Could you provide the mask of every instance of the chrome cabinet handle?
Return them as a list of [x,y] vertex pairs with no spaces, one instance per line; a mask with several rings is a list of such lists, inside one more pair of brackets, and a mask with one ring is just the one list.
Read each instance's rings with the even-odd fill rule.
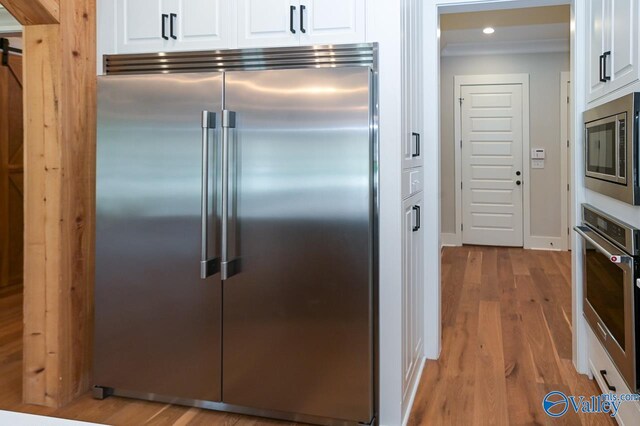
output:
[[588,230],[589,229],[581,226],[576,226],[572,229],[581,236],[587,241],[596,247],[599,251],[610,259],[614,263],[623,263],[628,262],[632,260],[630,256],[626,255],[612,254],[601,245],[587,235]]
[[235,261],[230,259],[229,252],[229,166],[230,144],[229,138],[230,130],[236,127],[236,113],[228,110],[223,110],[222,113],[222,209],[221,240],[221,270],[222,280],[226,280],[236,274],[235,265]]
[[216,114],[208,111],[202,111],[201,123],[202,127],[202,171],[201,175],[202,179],[201,186],[202,190],[201,199],[201,250],[200,273],[201,279],[205,279],[213,275],[219,271],[219,259],[215,258],[209,258],[208,248],[209,242],[209,233],[208,226],[209,212],[208,205],[209,199],[208,195],[209,191],[209,131],[216,128]]

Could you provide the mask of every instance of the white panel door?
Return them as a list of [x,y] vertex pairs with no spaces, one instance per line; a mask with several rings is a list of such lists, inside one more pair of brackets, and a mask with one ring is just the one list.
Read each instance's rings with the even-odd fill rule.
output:
[[235,30],[233,8],[233,2],[226,0],[179,0],[178,11],[169,11],[178,15],[175,19],[177,40],[175,42],[175,50],[221,49],[234,47]]
[[402,325],[402,334],[403,402],[405,408],[416,378],[417,368],[422,357],[423,345],[423,309],[424,293],[423,286],[424,276],[423,267],[424,263],[423,254],[423,230],[421,226],[423,203],[423,193],[421,192],[403,201],[403,274],[402,297],[403,308]]
[[300,7],[298,0],[238,0],[238,15],[237,42],[239,48],[256,47],[262,47],[295,46],[300,44]]
[[604,95],[606,87],[605,82],[600,81],[602,73],[601,68],[601,57],[608,48],[607,43],[606,35],[609,28],[609,19],[607,19],[607,0],[587,0],[588,27],[587,48],[587,67],[588,91],[587,96],[589,102]]
[[638,0],[616,0],[610,2],[611,14],[611,62],[608,66],[608,73],[611,77],[610,87],[606,90],[609,92],[617,89],[635,81],[639,78],[638,55],[638,35],[639,37],[638,28],[639,10]]
[[[154,52],[167,50],[171,44],[169,33],[169,20],[168,12],[164,12],[165,1],[161,0],[117,0],[117,22],[116,26],[117,36],[117,53],[131,53]],[[165,25],[165,40],[163,36],[163,21]]]
[[471,244],[501,246],[523,246],[523,160],[522,155],[523,133],[523,109],[522,85],[490,85],[462,86],[462,174],[463,244]]
[[299,26],[301,34],[301,43],[306,45],[323,44],[356,43],[364,42],[366,38],[365,25],[366,21],[365,0],[300,0],[300,19]]

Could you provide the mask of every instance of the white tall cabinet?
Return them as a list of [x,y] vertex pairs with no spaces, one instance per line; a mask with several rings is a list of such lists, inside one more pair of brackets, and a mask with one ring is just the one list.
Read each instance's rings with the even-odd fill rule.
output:
[[403,180],[402,185],[402,267],[403,271],[402,288],[402,373],[402,410],[406,416],[419,379],[420,368],[424,358],[424,233],[422,226],[422,219],[424,210],[423,171],[423,93],[422,74],[423,66],[422,43],[422,2],[418,0],[402,0],[402,89],[401,98],[402,120],[402,131],[401,135]]
[[592,102],[618,90],[640,79],[639,57],[640,53],[639,27],[640,5],[637,0],[587,0],[587,26],[589,30],[587,40],[587,101]]

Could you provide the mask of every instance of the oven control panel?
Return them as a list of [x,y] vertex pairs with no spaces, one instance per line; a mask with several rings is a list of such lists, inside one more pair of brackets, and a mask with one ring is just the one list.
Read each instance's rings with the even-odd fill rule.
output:
[[638,239],[640,234],[640,230],[613,218],[593,207],[584,203],[583,208],[583,221],[611,241],[616,243],[630,254],[635,256],[640,255],[640,251],[638,245]]

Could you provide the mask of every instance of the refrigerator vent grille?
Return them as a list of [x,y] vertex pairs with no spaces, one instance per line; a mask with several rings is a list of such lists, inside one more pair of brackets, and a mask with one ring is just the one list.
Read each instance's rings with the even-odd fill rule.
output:
[[175,52],[140,54],[114,55],[104,55],[104,67],[106,75],[148,74],[202,72],[248,70],[342,67],[362,66],[376,68],[377,64],[377,44],[357,44],[355,45],[334,45],[303,47],[209,51],[191,52]]

